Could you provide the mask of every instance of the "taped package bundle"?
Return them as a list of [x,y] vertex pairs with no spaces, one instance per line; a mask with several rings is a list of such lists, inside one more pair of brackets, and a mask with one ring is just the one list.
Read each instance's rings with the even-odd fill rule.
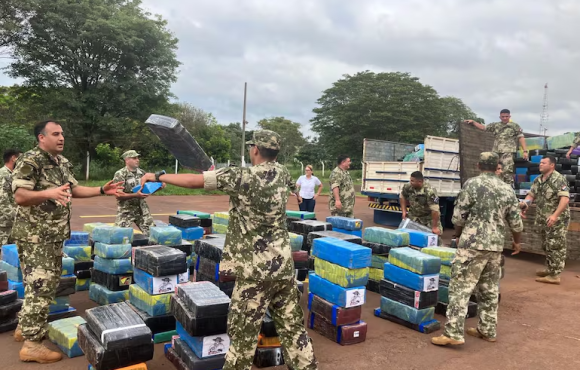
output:
[[74,269],[74,273],[78,280],[79,279],[90,279],[92,275],[91,276],[91,271],[94,267],[94,263],[91,259],[91,261],[81,262],[76,262],[75,260]]
[[314,240],[313,244],[312,255],[316,257],[341,266],[351,269],[358,269],[368,267],[371,265],[371,253],[370,249],[357,244],[351,243],[343,240],[332,238],[319,238]]
[[132,305],[146,312],[152,316],[161,316],[170,313],[170,300],[173,295],[173,292],[155,295],[150,295],[141,287],[137,284],[131,284],[129,290],[129,299]]
[[433,333],[441,329],[441,323],[435,319],[418,324],[414,324],[382,311],[380,307],[374,310],[374,314],[375,316],[398,324],[417,331],[422,333],[427,334]]
[[372,267],[370,268],[369,269],[369,280],[372,280],[378,283],[383,279],[383,269],[381,269]]
[[[23,301],[18,298],[18,293],[13,290],[7,290],[3,291],[0,291],[0,333],[8,332],[15,329],[18,323],[18,319],[17,315],[20,310],[22,306]],[[0,275],[1,276],[3,272],[1,270]]]
[[186,365],[185,369],[196,370],[210,370],[223,368],[225,361],[225,354],[203,358],[199,358],[186,342],[181,339],[175,339],[173,342],[173,349],[179,358]]
[[307,235],[307,246],[311,249],[314,240],[318,238],[322,238],[329,237],[346,241],[352,243],[362,245],[362,238],[353,235],[347,234],[342,233],[334,231],[318,231],[316,232],[312,232]]
[[235,286],[235,280],[229,280],[233,277],[227,277],[228,281],[218,281],[222,278],[217,274],[209,276],[202,273],[198,270],[196,273],[196,282],[209,282],[215,285],[223,292],[229,297],[231,297]]
[[89,237],[89,232],[83,231],[71,231],[71,233],[70,238],[64,241],[64,246],[83,246],[90,245],[89,243],[90,235]]
[[51,342],[55,343],[63,353],[65,353],[70,358],[79,357],[84,355],[78,344],[78,326],[87,322],[80,316],[73,317],[62,319],[51,322],[48,326],[48,336]]
[[143,234],[134,234],[133,240],[130,244],[134,247],[143,246],[149,245],[149,237]]
[[212,226],[214,226],[217,224],[228,226],[229,224],[229,212],[215,212],[213,215],[213,222]]
[[62,260],[62,269],[61,276],[71,275],[74,274],[75,268],[75,264],[74,259],[73,259],[69,257],[63,257]]
[[129,302],[131,301],[127,301],[126,304],[134,311],[135,311],[151,331],[154,334],[163,333],[172,331],[176,330],[176,321],[175,317],[171,314],[162,315],[158,316],[151,316],[146,312],[136,307]]
[[87,232],[89,235],[89,239],[92,240],[92,234],[95,228],[102,226],[111,226],[107,224],[99,222],[94,222],[96,223],[85,223],[83,226],[83,232]]
[[212,279],[211,282],[219,282],[219,266],[220,264],[210,259],[206,258],[202,256],[199,256],[196,262],[196,271],[201,274]]
[[[144,247],[134,248],[133,253],[133,261],[136,268],[143,270],[156,277],[170,275],[181,274],[187,271],[187,263],[185,253],[173,248],[165,246],[152,246],[150,247]],[[180,238],[178,242],[182,242]]]
[[88,291],[90,288],[91,280],[90,278],[86,279],[81,279],[77,278],[76,281],[75,289],[77,292],[80,291]]
[[388,255],[383,255],[373,254],[371,258],[371,267],[376,269],[380,269],[382,271],[384,268],[384,264],[387,263],[389,258]]
[[256,348],[256,352],[254,358],[253,364],[258,368],[265,368],[270,367],[281,366],[285,364],[283,354],[283,348],[280,346],[276,347],[272,347]]
[[72,294],[75,294],[76,290],[76,286],[77,276],[73,275],[60,276],[59,286],[57,286],[56,293],[55,297],[61,297],[68,296]]
[[[181,231],[181,235],[182,239],[189,240],[195,240],[203,238],[204,234],[204,229],[201,227],[194,227],[184,228],[175,226],[171,226]],[[168,244],[163,244],[166,245],[170,245]]]
[[434,307],[431,307],[423,309],[418,309],[399,302],[395,301],[383,296],[381,299],[381,311],[391,315],[399,318],[405,321],[415,324],[421,324],[421,323],[433,320],[434,311]]
[[433,246],[431,247],[424,248],[420,251],[423,253],[438,257],[441,259],[441,264],[446,266],[450,266],[455,256],[457,249],[448,247]]
[[146,292],[151,295],[155,295],[169,293],[173,292],[178,284],[189,282],[189,270],[179,275],[170,275],[158,277],[155,277],[145,271],[135,268],[134,270],[133,277],[134,281]]
[[114,275],[125,274],[130,274],[133,270],[133,266],[130,259],[106,259],[95,255],[94,265],[94,269],[103,272]]
[[298,234],[290,232],[289,233],[291,250],[294,252],[299,251],[302,249],[303,243],[303,235]]
[[0,292],[0,307],[8,304],[14,302],[17,298],[18,296],[16,291],[12,290],[4,290]]
[[97,270],[93,269],[92,272],[92,282],[96,284],[102,285],[111,291],[121,291],[128,290],[133,281],[133,273],[123,274],[111,274]]
[[403,230],[409,229],[412,230],[416,230],[425,232],[430,233],[432,232],[431,228],[425,226],[408,218],[405,219],[400,222],[398,229]]
[[420,275],[394,265],[387,263],[384,266],[384,278],[394,283],[402,285],[417,291],[425,291],[423,292],[437,291],[439,284],[439,274],[424,275]]
[[363,320],[356,323],[337,326],[333,325],[311,311],[308,318],[308,327],[314,330],[321,335],[322,335],[333,341],[342,345],[350,345],[364,342],[366,339],[367,325]]
[[151,243],[157,245],[170,245],[179,244],[183,238],[181,230],[173,226],[167,226],[163,227],[151,227],[149,237]]
[[49,306],[49,311],[50,313],[62,311],[67,310],[70,306],[70,298],[67,296],[63,297],[56,297],[52,300],[50,305]]
[[95,242],[94,250],[94,254],[100,258],[109,259],[127,259],[131,257],[132,248],[132,244],[129,243],[125,244],[110,244],[99,242]]
[[230,338],[226,333],[208,336],[199,336],[195,337],[188,334],[181,324],[177,322],[176,329],[177,333],[182,341],[185,342],[198,358],[202,359],[226,354],[230,345]]
[[170,225],[183,228],[187,228],[196,227],[200,226],[200,219],[199,217],[183,214],[178,214],[174,215],[170,215],[169,217],[169,221]]
[[438,274],[441,267],[441,260],[437,257],[423,253],[419,251],[406,247],[404,248],[396,248],[391,250],[389,254],[389,262],[391,264],[421,275]]
[[337,326],[356,323],[360,321],[362,312],[362,306],[359,306],[348,308],[338,306],[331,303],[312,293],[309,293],[308,304],[308,309],[333,325]]
[[367,284],[369,276],[369,268],[367,267],[355,269],[349,269],[337,264],[331,263],[320,258],[315,258],[315,272],[320,278],[325,279],[332,283],[340,286],[346,288],[365,286]]
[[289,231],[299,234],[306,235],[311,232],[318,231],[328,231],[332,230],[332,226],[330,223],[321,221],[311,220],[303,220],[299,221],[295,221],[291,223]]
[[329,281],[313,273],[309,274],[309,291],[314,294],[333,304],[347,308],[359,306],[365,304],[366,290],[364,286],[347,288],[344,288]]
[[410,242],[410,238],[409,234],[405,231],[398,230],[394,230],[378,227],[367,227],[364,231],[363,237],[365,241],[387,245],[391,247],[395,247],[408,246]]
[[222,254],[225,243],[225,238],[212,238],[210,239],[196,240],[194,246],[194,250],[197,255],[214,261],[218,263],[221,261]]
[[291,210],[287,210],[286,213],[287,217],[297,218],[303,220],[313,220],[316,218],[316,214],[314,212],[298,211]]
[[402,285],[394,283],[383,278],[380,283],[380,293],[382,296],[390,299],[418,309],[433,307],[435,307],[438,301],[438,291],[433,291],[427,292],[421,291],[417,291]]
[[326,222],[332,223],[333,229],[342,229],[352,231],[362,230],[363,226],[363,222],[361,219],[357,219],[338,216],[330,216],[326,218]]
[[[441,267],[440,274],[440,278],[443,279],[447,279],[447,280],[451,279],[451,266],[442,265]],[[502,271],[503,273],[503,268]]]
[[309,261],[309,256],[307,251],[298,251],[296,252],[292,252],[292,257],[294,264],[294,268],[297,269],[304,269],[308,270]]
[[362,245],[371,249],[372,253],[373,254],[384,255],[388,255],[388,254],[391,249],[391,247],[385,244],[375,243],[364,240],[363,239]]
[[191,256],[193,252],[193,243],[194,241],[191,242],[184,239],[182,239],[181,243],[174,245],[168,246],[170,247],[181,251],[187,255],[185,256]]
[[91,283],[89,289],[89,299],[95,302],[100,305],[106,305],[116,303],[123,302],[129,299],[129,290],[117,291],[112,291],[101,285],[95,283]]
[[73,258],[75,263],[80,262],[87,262],[91,261],[92,252],[92,248],[90,245],[80,246],[73,245],[63,246],[63,252],[69,257]]
[[405,232],[409,233],[409,237],[410,237],[409,241],[410,245],[412,245],[416,247],[423,248],[432,246],[436,246],[438,243],[438,236],[431,232],[426,232],[417,230],[407,229],[399,229],[399,231]]
[[131,243],[133,239],[133,235],[134,231],[132,228],[124,227],[120,227],[105,225],[107,226],[98,226],[93,229],[91,237],[94,242],[99,242],[109,244],[124,244]]

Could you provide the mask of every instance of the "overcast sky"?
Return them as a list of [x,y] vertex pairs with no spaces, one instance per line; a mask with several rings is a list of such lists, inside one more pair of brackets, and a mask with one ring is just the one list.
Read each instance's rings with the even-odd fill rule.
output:
[[[576,36],[580,31],[580,1],[576,0],[355,0],[144,0],[144,7],[168,20],[168,27],[179,39],[178,59],[183,63],[173,91],[178,98],[214,114],[220,123],[242,122],[243,83],[248,81],[248,120],[252,128],[261,117],[284,116],[301,123],[306,134],[311,134],[309,121],[316,103],[322,92],[345,73],[352,74],[362,70],[408,72],[435,88],[441,96],[452,95],[460,98],[488,123],[497,120],[501,108],[511,109],[513,120],[521,124],[526,132],[538,133],[545,82],[549,83],[549,115],[548,135],[580,130],[575,118],[580,117],[580,39]],[[1,76],[0,84],[12,83],[7,76]]]

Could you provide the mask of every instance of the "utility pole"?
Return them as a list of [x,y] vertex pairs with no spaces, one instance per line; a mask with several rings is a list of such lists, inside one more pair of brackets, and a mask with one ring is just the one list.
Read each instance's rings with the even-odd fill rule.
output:
[[544,87],[544,91],[543,104],[542,111],[540,119],[540,135],[546,135],[547,127],[549,119],[548,100],[548,83],[546,83]]
[[245,153],[245,144],[246,140],[245,139],[246,117],[246,109],[247,87],[247,82],[245,82],[244,89],[243,111],[242,135],[241,152],[241,162],[240,166],[245,168],[245,161],[244,157]]

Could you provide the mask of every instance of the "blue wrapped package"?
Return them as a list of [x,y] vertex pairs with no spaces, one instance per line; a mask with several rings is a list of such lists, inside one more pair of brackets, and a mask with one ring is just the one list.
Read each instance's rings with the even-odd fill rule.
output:
[[439,280],[439,274],[429,275],[420,275],[396,266],[389,263],[385,263],[384,268],[384,278],[390,281],[404,286],[419,291],[424,291],[426,292],[438,290]]
[[172,275],[159,277],[155,277],[145,271],[135,268],[133,272],[133,281],[137,284],[150,295],[156,295],[174,292],[177,284],[186,283],[189,279],[189,271],[178,275]]
[[151,316],[162,316],[170,313],[170,304],[171,296],[173,296],[173,292],[164,294],[154,295],[150,295],[137,284],[131,284],[129,290],[129,299],[131,304],[137,308],[147,313]]
[[362,238],[363,232],[362,234],[362,229],[360,230],[349,230],[338,228],[333,227],[333,231],[335,231],[339,233],[342,233],[350,235],[355,236]]
[[68,296],[64,296],[62,297],[55,297],[49,306],[49,313],[52,313],[67,310],[70,306],[70,297]]
[[84,246],[89,245],[89,233],[84,231],[72,231],[69,239],[65,240],[64,245],[65,246]]
[[10,264],[5,261],[0,261],[0,270],[5,270],[7,274],[8,279],[13,281],[16,282],[22,282],[23,280],[22,270],[18,267],[16,267]]
[[150,227],[150,234],[149,238],[151,243],[157,245],[177,245],[181,243],[182,237],[182,231],[173,226],[168,226],[164,227]]
[[418,247],[423,248],[431,246],[437,246],[438,240],[438,236],[433,233],[429,233],[417,230],[407,229],[397,229],[400,231],[409,233],[409,244]]
[[90,262],[92,254],[92,247],[89,245],[80,246],[74,245],[63,246],[63,251],[67,256],[72,258],[76,262]]
[[2,261],[3,261],[15,267],[20,267],[20,263],[19,258],[18,249],[16,244],[10,244],[2,246],[1,251],[2,249]]
[[108,226],[98,226],[93,229],[92,234],[92,240],[95,242],[99,242],[109,244],[125,244],[133,242],[133,235],[134,231],[132,228],[118,227],[112,226],[106,225]]
[[106,305],[123,302],[129,299],[129,290],[119,291],[110,291],[105,287],[99,284],[91,283],[89,289],[89,299],[95,302],[100,305]]
[[105,259],[95,255],[94,265],[94,269],[107,273],[115,275],[131,273],[133,271],[133,267],[130,259]]
[[515,174],[518,175],[527,175],[528,171],[528,168],[526,167],[524,168],[515,168]]
[[421,275],[439,274],[441,266],[441,258],[429,255],[408,247],[403,248],[395,248],[390,250],[389,257],[389,263],[399,267]]
[[[161,189],[163,185],[162,182],[149,182],[144,185],[143,191],[140,191],[144,194],[152,194],[156,192]],[[139,192],[141,189],[141,185],[138,185],[132,188],[132,192],[135,193]]]
[[364,286],[359,287],[345,288],[341,287],[326,280],[313,273],[309,274],[309,291],[314,294],[335,305],[346,308],[359,306],[365,304],[366,294],[366,290]]
[[392,247],[408,246],[410,242],[410,237],[408,231],[394,230],[388,229],[380,227],[369,227],[364,230],[363,238],[365,241],[382,244]]
[[363,226],[363,221],[359,219],[337,216],[330,216],[326,218],[326,222],[331,223],[335,232],[337,228],[351,231],[362,230]]
[[[186,240],[195,240],[203,238],[204,234],[204,229],[201,227],[195,227],[183,228],[175,226],[172,227],[174,227],[181,231],[182,235],[182,238]],[[164,244],[167,245],[169,244]]]
[[24,287],[23,282],[19,282],[8,279],[8,289],[11,290],[15,290],[17,293],[19,299],[24,299]]
[[132,244],[109,244],[100,242],[96,242],[94,248],[94,254],[99,257],[107,259],[126,259],[131,257],[132,248]]
[[372,253],[371,249],[357,244],[334,238],[324,237],[326,238],[318,238],[313,240],[312,256],[314,256],[349,269],[359,269],[371,266],[371,257]]
[[75,267],[74,269],[75,262],[73,258],[69,257],[63,257],[62,260],[62,271],[61,276],[69,275],[73,275],[75,272]]
[[224,354],[228,351],[230,344],[230,339],[227,333],[215,335],[194,337],[188,334],[181,324],[177,321],[176,326],[176,330],[181,340],[185,342],[199,358],[205,358]]
[[304,237],[302,235],[290,232],[289,233],[290,239],[290,243],[292,252],[300,251],[302,249]]
[[90,278],[84,279],[79,279],[77,278],[75,289],[77,291],[85,291],[89,290],[91,282],[91,280]]
[[420,324],[427,321],[433,320],[434,312],[435,308],[431,307],[422,309],[418,309],[390,299],[386,297],[381,297],[381,311],[393,316],[397,317],[405,321],[415,324]]

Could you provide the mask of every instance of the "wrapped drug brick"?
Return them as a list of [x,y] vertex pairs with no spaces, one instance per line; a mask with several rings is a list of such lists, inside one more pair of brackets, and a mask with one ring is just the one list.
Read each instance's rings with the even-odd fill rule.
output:
[[290,242],[290,244],[292,252],[300,251],[302,249],[303,241],[303,237],[302,235],[289,232]]
[[295,221],[291,223],[289,231],[299,234],[306,235],[311,232],[332,230],[332,226],[330,223],[321,221],[311,220],[303,220],[299,221]]
[[178,275],[168,275],[159,277],[155,277],[144,271],[137,268],[134,269],[133,278],[136,284],[137,284],[146,292],[151,295],[170,293],[174,292],[177,285],[179,284],[188,282],[189,276],[189,271]]
[[[475,302],[469,301],[468,306],[467,315],[466,313],[466,318],[472,318],[477,316],[477,303]],[[435,308],[435,313],[446,317],[446,312],[448,307],[448,303],[440,302],[439,301],[437,305]]]
[[356,236],[338,232],[334,231],[319,231],[315,232],[312,232],[307,235],[307,245],[312,248],[313,240],[318,238],[322,238],[329,237],[342,240],[356,244],[362,244],[362,238]]
[[416,230],[425,232],[429,233],[432,232],[431,228],[425,226],[409,219],[408,217],[400,222],[398,229],[409,230]]
[[380,269],[382,271],[384,268],[384,264],[388,262],[388,254],[384,255],[373,254],[371,257],[371,267],[376,269]]
[[187,366],[183,360],[179,357],[173,348],[174,347],[169,347],[165,353],[166,358],[170,361],[177,370],[189,370]]
[[151,247],[146,247],[134,248],[133,253],[133,260],[136,268],[143,270],[156,277],[170,275],[181,274],[187,271],[187,263],[185,253],[170,247],[164,246],[153,246]]
[[11,303],[15,301],[18,297],[17,292],[14,290],[8,290],[0,292],[0,306],[3,306]]
[[131,243],[133,239],[133,235],[134,231],[132,228],[111,226],[105,225],[107,226],[99,226],[95,227],[92,231],[91,238],[94,242],[99,242],[109,244],[124,244]]
[[202,220],[205,219],[211,219],[211,215],[209,213],[192,210],[178,210],[177,213],[179,215],[188,215],[192,216],[197,217]]
[[49,312],[57,312],[65,310],[69,308],[70,306],[70,300],[69,296],[64,296],[66,297],[56,297],[52,300],[50,305],[49,306]]
[[209,277],[213,277],[213,281],[219,281],[219,264],[212,260],[204,257],[200,256],[197,262],[197,271],[202,274]]
[[183,240],[179,243],[180,244],[168,246],[170,247],[181,251],[187,255],[185,256],[189,256],[192,255],[193,251],[193,246],[192,242],[190,242],[184,239],[181,239]]
[[103,286],[112,291],[121,291],[128,290],[130,285],[133,283],[133,273],[125,274],[110,274],[97,270],[92,269],[92,282]]
[[448,304],[449,302],[449,287],[447,286],[440,286],[438,292],[438,298],[439,302],[445,303]]
[[84,355],[78,344],[78,326],[87,322],[82,317],[78,316],[54,321],[48,325],[48,334],[50,341],[56,344],[62,352],[66,354],[70,358],[79,357]]
[[223,234],[227,234],[228,230],[228,226],[226,225],[219,224],[215,224],[212,226],[212,230],[214,233]]
[[[185,228],[174,226],[172,227],[174,227],[181,231],[182,239],[189,240],[195,240],[203,238],[204,234],[204,229],[201,227],[193,227]],[[166,244],[164,245],[168,245],[170,244]]]
[[411,323],[418,324],[429,321],[433,320],[434,311],[434,307],[430,307],[422,309],[417,309],[408,305],[395,301],[383,296],[381,299],[381,311]]
[[16,282],[22,282],[23,280],[22,270],[18,267],[14,266],[10,264],[5,261],[0,261],[0,270],[6,271],[8,279],[9,280]]
[[377,280],[369,279],[366,286],[366,290],[375,293],[380,294],[380,280]]
[[8,280],[8,290],[14,290],[17,292],[18,296],[18,298],[23,299],[24,297],[24,284],[21,282],[16,282],[9,279]]
[[175,317],[176,319],[191,336],[201,336],[201,337],[220,334],[227,332],[227,315],[201,318],[196,318],[191,312],[188,306],[177,296],[173,295],[171,298],[171,312]]
[[146,246],[149,245],[149,238],[147,235],[141,234],[134,234],[133,240],[131,243],[132,247]]
[[177,214],[175,215],[170,215],[169,218],[169,222],[171,225],[183,228],[197,227],[200,226],[200,218],[194,216],[183,214]]
[[119,291],[112,291],[103,286],[98,284],[92,283],[89,288],[89,299],[101,305],[107,305],[109,304],[123,302],[129,299],[129,290]]
[[225,355],[219,355],[203,358],[199,358],[191,348],[183,340],[179,339],[175,339],[173,342],[173,348],[178,356],[182,359],[186,366],[186,369],[195,370],[209,370],[220,369],[224,367],[225,361]]
[[371,264],[371,253],[370,249],[357,244],[338,239],[324,237],[326,238],[319,238],[314,240],[313,244],[312,255],[316,257],[340,266],[351,269],[357,269],[369,267]]
[[94,269],[99,271],[114,275],[129,274],[133,272],[133,266],[130,259],[107,259],[96,256],[94,262]]
[[[196,282],[210,282],[215,285],[224,293],[229,297],[231,297],[233,290],[235,286],[235,280],[228,280],[232,277],[228,277],[226,281],[222,281],[216,280],[216,275],[208,276],[201,273],[198,270],[196,273]],[[220,275],[217,279],[223,279]]]
[[338,326],[335,326],[325,320],[321,317],[314,313],[310,312],[308,319],[308,327],[314,330],[321,335],[326,337],[331,340],[342,345],[350,345],[364,342],[366,340],[367,326],[366,322],[360,321],[357,323]]
[[391,247],[395,247],[408,246],[410,242],[410,238],[409,233],[405,231],[395,230],[388,229],[379,227],[367,227],[364,231],[363,237],[365,241],[387,245]]
[[172,245],[179,244],[183,238],[181,230],[173,226],[169,226],[159,227],[151,227],[150,230],[149,237],[150,243],[157,245]]
[[20,299],[16,299],[10,303],[0,306],[0,322],[7,318],[11,318],[12,317],[18,312],[21,310],[23,302],[24,301]]
[[253,363],[256,367],[261,368],[273,367],[277,366],[281,366],[285,364],[283,354],[283,347],[271,347],[269,348],[257,348],[255,354]]
[[200,336],[194,337],[188,334],[181,324],[177,322],[176,329],[177,333],[182,341],[186,343],[191,348],[198,358],[202,359],[214,356],[225,355],[229,349],[230,343],[230,338],[226,333],[202,337]]
[[115,370],[124,367],[149,361],[153,358],[154,344],[149,336],[149,344],[137,345],[131,345],[114,350],[105,350],[98,337],[89,329],[87,324],[82,324],[78,326],[78,342],[79,346],[85,355],[88,362],[97,370]]
[[[138,364],[132,365],[117,369],[115,370],[148,370],[147,367],[148,366],[144,363],[142,363]],[[88,370],[96,370],[93,366],[89,364]]]
[[426,334],[430,334],[440,330],[441,324],[439,321],[434,319],[430,321],[425,322],[418,324],[414,324],[384,312],[383,313],[380,307],[374,310],[374,315],[376,316],[398,324],[417,331]]
[[2,246],[1,251],[2,249],[2,261],[3,261],[8,264],[15,267],[19,267],[20,265],[18,250],[17,245],[15,244],[10,244]]
[[91,261],[92,249],[91,245],[79,246],[73,245],[63,246],[63,251],[67,256],[72,258],[75,262],[87,262]]
[[380,282],[380,294],[385,297],[403,304],[419,309],[435,307],[438,301],[438,291],[433,291],[427,292],[417,291],[402,285],[394,283],[383,278]]
[[170,312],[170,299],[173,294],[173,292],[163,294],[153,295],[148,294],[146,291],[137,284],[132,284],[129,289],[129,299],[132,305],[146,312],[152,316],[159,316],[171,313]]
[[0,322],[0,333],[4,333],[12,331],[16,329],[18,325],[18,319],[14,314],[14,316],[10,318],[6,318],[1,321]]
[[77,278],[75,287],[75,291],[88,291],[90,288],[91,280],[90,278],[86,279],[81,279]]
[[0,292],[2,292],[8,290],[8,276],[6,271],[1,269],[0,270]]
[[77,277],[74,275],[66,275],[60,277],[59,285],[57,286],[56,293],[55,297],[62,297],[70,295],[75,293],[76,291],[76,283]]
[[384,275],[383,269],[375,268],[369,268],[369,280],[374,280],[378,282],[383,279],[383,275]]
[[225,243],[225,238],[211,238],[213,239],[196,240],[194,246],[194,250],[197,255],[206,258],[210,259],[218,263],[221,261],[222,254]]
[[265,337],[278,337],[277,331],[276,330],[275,323],[271,316],[268,309],[267,308],[264,318],[263,317],[260,333],[262,335]]
[[441,267],[440,274],[440,278],[450,280],[451,278],[451,266],[442,265]]
[[333,227],[333,231],[335,231],[339,233],[345,234],[358,237],[362,239],[362,229],[360,230],[349,230]]
[[[83,279],[90,278],[90,269],[94,267],[94,262],[91,260],[92,261],[80,262],[75,261],[74,268],[74,273],[77,277]],[[89,271],[89,275],[87,276],[79,276],[79,274],[83,271]]]
[[427,275],[420,275],[388,263],[384,264],[384,278],[390,281],[418,291],[424,291],[428,292],[437,290],[439,285],[439,274]]
[[365,304],[366,292],[365,286],[348,288],[344,288],[329,281],[313,273],[309,274],[309,291],[314,294],[338,306],[347,308],[359,306]]
[[225,295],[221,290],[213,284],[206,282],[198,282],[179,285],[176,290],[176,295],[185,302],[194,318],[216,317],[227,316],[229,310],[230,298]]
[[391,264],[421,275],[427,275],[439,273],[441,266],[441,260],[437,257],[422,253],[419,251],[406,247],[402,248],[396,248],[391,250],[389,254],[389,262]]
[[228,226],[230,217],[229,216],[229,212],[215,212],[213,215],[213,222],[212,226],[214,226],[217,224],[225,225]]
[[288,217],[287,215],[286,222],[287,230],[292,231],[293,229],[292,223],[298,221],[302,221],[302,219],[295,217]]
[[369,242],[365,240],[363,240],[362,245],[371,249],[372,253],[373,254],[384,255],[388,255],[389,252],[391,248],[390,246],[384,244]]
[[70,238],[64,241],[64,246],[84,246],[89,245],[89,233],[85,231],[71,231],[71,235]]
[[450,266],[455,256],[457,249],[455,248],[445,247],[433,246],[431,247],[424,248],[420,251],[423,253],[438,257],[441,259],[441,264],[446,266]]
[[172,331],[176,329],[176,321],[175,317],[171,314],[162,315],[158,316],[151,316],[146,312],[139,309],[130,303],[130,301],[124,302],[139,316],[151,331],[154,334],[162,333]]
[[409,244],[417,247],[422,248],[433,246],[437,246],[438,240],[438,236],[431,232],[426,232],[417,230],[407,229],[398,229],[401,231],[409,233],[410,239]]
[[77,311],[74,307],[69,307],[68,309],[61,311],[53,312],[49,313],[47,321],[48,323],[58,320],[77,316]]
[[75,260],[69,257],[63,257],[62,260],[62,269],[61,276],[73,275],[75,270],[74,266],[75,264]]
[[287,217],[297,218],[303,220],[312,220],[316,218],[316,216],[314,212],[299,211],[287,210],[286,209],[286,213]]
[[326,222],[332,223],[333,229],[342,229],[350,231],[362,230],[363,226],[363,221],[360,219],[349,218],[340,216],[330,216],[326,218]]
[[368,267],[356,269],[349,269],[333,263],[331,263],[320,258],[315,258],[315,272],[318,276],[344,288],[357,287],[366,285],[368,281],[369,271]]
[[129,243],[125,244],[110,244],[98,242],[95,242],[94,253],[97,256],[108,259],[126,259],[131,257],[132,248],[132,244]]
[[106,224],[106,223],[97,222],[95,223],[87,223],[83,225],[83,232],[87,232],[89,234],[89,238],[92,239],[92,233],[94,229],[101,226],[105,227],[106,226],[111,226]]
[[362,312],[362,306],[358,306],[349,308],[342,307],[335,305],[312,293],[309,293],[308,300],[308,309],[328,322],[335,326],[358,323],[360,321]]

